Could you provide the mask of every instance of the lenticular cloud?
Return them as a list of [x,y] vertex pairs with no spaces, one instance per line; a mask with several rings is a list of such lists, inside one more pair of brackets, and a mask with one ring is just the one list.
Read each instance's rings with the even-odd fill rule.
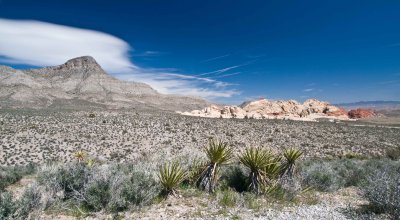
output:
[[85,55],[92,55],[107,71],[116,72],[124,72],[135,66],[130,61],[127,57],[129,49],[129,45],[121,39],[105,33],[89,30],[29,20],[14,20],[0,19],[0,56],[5,60],[11,63],[15,63],[28,64],[38,66],[46,66],[62,64],[69,59]]
[[227,98],[239,93],[235,90],[226,89],[226,83],[210,79],[167,72],[155,69],[146,69],[138,67],[131,61],[129,57],[130,45],[123,40],[109,34],[97,31],[66,26],[31,20],[18,20],[0,19],[0,63],[19,64],[27,64],[35,66],[52,66],[61,64],[72,58],[88,55],[94,57],[101,66],[108,72],[122,79],[138,81],[147,83],[160,92],[165,93],[198,96],[211,99],[220,97]]

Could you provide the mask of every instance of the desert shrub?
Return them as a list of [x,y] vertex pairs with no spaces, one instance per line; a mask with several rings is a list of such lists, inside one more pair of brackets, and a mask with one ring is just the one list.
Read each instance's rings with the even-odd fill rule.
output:
[[106,208],[109,202],[111,197],[111,193],[110,189],[113,176],[111,172],[103,167],[97,167],[91,171],[88,175],[87,181],[85,181],[83,188],[79,189],[78,194],[76,198],[86,207],[90,210],[98,211]]
[[111,197],[107,208],[111,211],[119,211],[127,209],[130,206],[137,206],[139,207],[150,204],[158,195],[160,191],[160,187],[156,180],[152,176],[145,172],[137,170],[134,170],[124,174],[124,172],[114,175],[114,179],[111,185],[110,192],[111,190]]
[[391,215],[395,219],[400,219],[400,170],[398,167],[393,170],[394,166],[390,166],[390,165],[382,169],[369,174],[365,181],[362,185],[361,189],[365,198],[369,201],[369,206],[372,211],[380,213],[387,213]]
[[340,159],[342,160],[331,161],[330,163],[332,168],[335,172],[337,176],[338,183],[338,187],[342,187],[357,186],[359,185],[365,175],[365,173],[362,166],[363,163],[361,161],[348,159]]
[[331,166],[329,162],[325,162],[319,161],[313,162],[309,161],[309,162],[304,163],[301,170],[301,174],[303,185],[314,188],[314,189],[322,191],[332,191],[337,189],[340,187],[337,173],[335,171]]
[[4,190],[7,186],[14,183],[18,181],[24,176],[29,175],[35,172],[35,168],[34,165],[29,165],[25,166],[20,166],[4,167],[0,167],[0,191]]
[[44,186],[48,192],[55,196],[57,193],[61,199],[70,199],[78,192],[83,188],[84,184],[87,180],[87,168],[84,164],[78,163],[69,163],[61,165],[46,165],[42,167],[38,172],[37,179],[38,183]]
[[360,186],[367,181],[371,173],[375,173],[384,169],[393,170],[400,169],[400,162],[387,159],[373,159],[367,160],[345,159],[338,159],[329,161],[311,160],[304,162],[301,166],[301,174],[303,185],[308,186],[321,191],[333,191],[343,187],[356,186]]
[[386,156],[391,159],[394,160],[399,160],[400,158],[400,146],[396,147],[394,147],[387,150],[386,151]]
[[12,197],[11,193],[7,192],[0,192],[0,219],[11,219],[11,217],[15,211],[15,205],[12,199]]
[[237,203],[240,197],[238,193],[236,191],[229,189],[228,189],[221,191],[217,192],[217,200],[220,205],[226,207],[234,207]]
[[144,168],[132,164],[102,165],[94,165],[90,167],[82,163],[73,163],[58,165],[49,165],[45,166],[39,171],[37,179],[39,184],[43,185],[48,192],[50,192],[53,201],[70,202],[74,203],[76,207],[81,207],[89,211],[94,211],[105,210],[113,212],[125,210],[131,206],[141,206],[149,204],[159,193],[160,189],[159,185],[152,175],[147,172]]
[[15,219],[25,219],[33,209],[38,207],[40,206],[41,194],[36,185],[32,185],[27,188],[23,193],[21,197],[15,202],[16,204],[16,208],[15,213],[14,215]]
[[39,206],[40,202],[40,194],[38,190],[35,185],[34,185],[27,188],[22,195],[18,200],[14,200],[11,193],[7,192],[0,192],[0,219],[26,219],[31,211],[35,208]]

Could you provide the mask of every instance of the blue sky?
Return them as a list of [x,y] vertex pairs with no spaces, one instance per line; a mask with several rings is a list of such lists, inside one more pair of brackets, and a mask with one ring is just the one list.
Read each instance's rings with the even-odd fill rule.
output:
[[[132,1],[79,1],[75,0],[43,1],[0,0],[0,34],[7,34],[7,39],[0,37],[0,63],[20,68],[61,64],[68,54],[93,55],[106,70],[119,78],[146,82],[162,92],[201,96],[215,101],[238,104],[245,100],[263,97],[270,99],[294,99],[302,101],[308,98],[316,98],[336,103],[366,100],[400,100],[400,1],[209,1],[158,1],[154,0]],[[80,40],[81,33],[94,42],[79,42],[77,49],[69,45]],[[55,36],[58,26],[63,37]],[[91,36],[87,30],[97,31]],[[85,48],[79,44],[93,44]],[[68,27],[79,29],[69,31]],[[64,39],[70,33],[72,38]],[[104,54],[109,48],[110,54]],[[30,22],[22,24],[25,19]],[[50,56],[41,58],[42,54]],[[36,39],[31,37],[40,34]],[[6,45],[14,45],[11,49]]]

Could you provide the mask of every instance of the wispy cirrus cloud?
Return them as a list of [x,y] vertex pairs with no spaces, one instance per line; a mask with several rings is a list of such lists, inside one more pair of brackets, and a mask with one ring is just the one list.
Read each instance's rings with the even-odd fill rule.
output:
[[[232,84],[201,76],[206,74],[202,74],[195,76],[191,76],[180,73],[177,69],[158,69],[142,68],[134,64],[131,60],[129,55],[132,50],[131,46],[123,40],[115,36],[105,33],[97,31],[66,26],[33,20],[13,20],[0,18],[0,62],[8,64],[24,64],[36,66],[48,66],[59,65],[72,58],[82,56],[89,55],[95,58],[102,67],[108,72],[121,79],[130,80],[147,83],[157,90],[162,93],[198,96],[211,99],[218,98],[227,98],[240,93],[239,91],[228,87]],[[146,51],[133,55],[142,56],[155,56],[160,54],[156,51]],[[217,71],[221,73],[228,71],[229,69]],[[232,66],[230,69],[237,68]]]
[[197,76],[213,75],[218,75],[224,73],[233,69],[235,69],[245,65],[246,65],[248,64],[243,64],[241,65],[236,65],[228,67],[213,71],[200,74],[196,75]]
[[230,56],[230,54],[226,54],[224,55],[223,55],[207,59],[200,62],[201,63],[206,63],[212,61],[213,61],[224,58]]

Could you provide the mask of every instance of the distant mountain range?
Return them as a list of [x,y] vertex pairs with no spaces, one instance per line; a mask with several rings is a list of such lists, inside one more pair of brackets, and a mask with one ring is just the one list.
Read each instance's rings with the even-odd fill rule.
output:
[[0,66],[0,108],[70,108],[74,109],[101,108],[154,108],[173,111],[182,110],[191,110],[205,107],[211,103],[201,98],[173,95],[165,95],[159,93],[148,85],[143,83],[119,80],[106,73],[96,61],[93,57],[86,56],[72,59],[63,64],[58,66],[26,70],[16,70],[7,66]]
[[349,109],[364,108],[368,108],[378,110],[387,110],[400,109],[400,101],[361,101],[359,102],[348,103],[334,104],[337,106],[344,107],[342,108]]

